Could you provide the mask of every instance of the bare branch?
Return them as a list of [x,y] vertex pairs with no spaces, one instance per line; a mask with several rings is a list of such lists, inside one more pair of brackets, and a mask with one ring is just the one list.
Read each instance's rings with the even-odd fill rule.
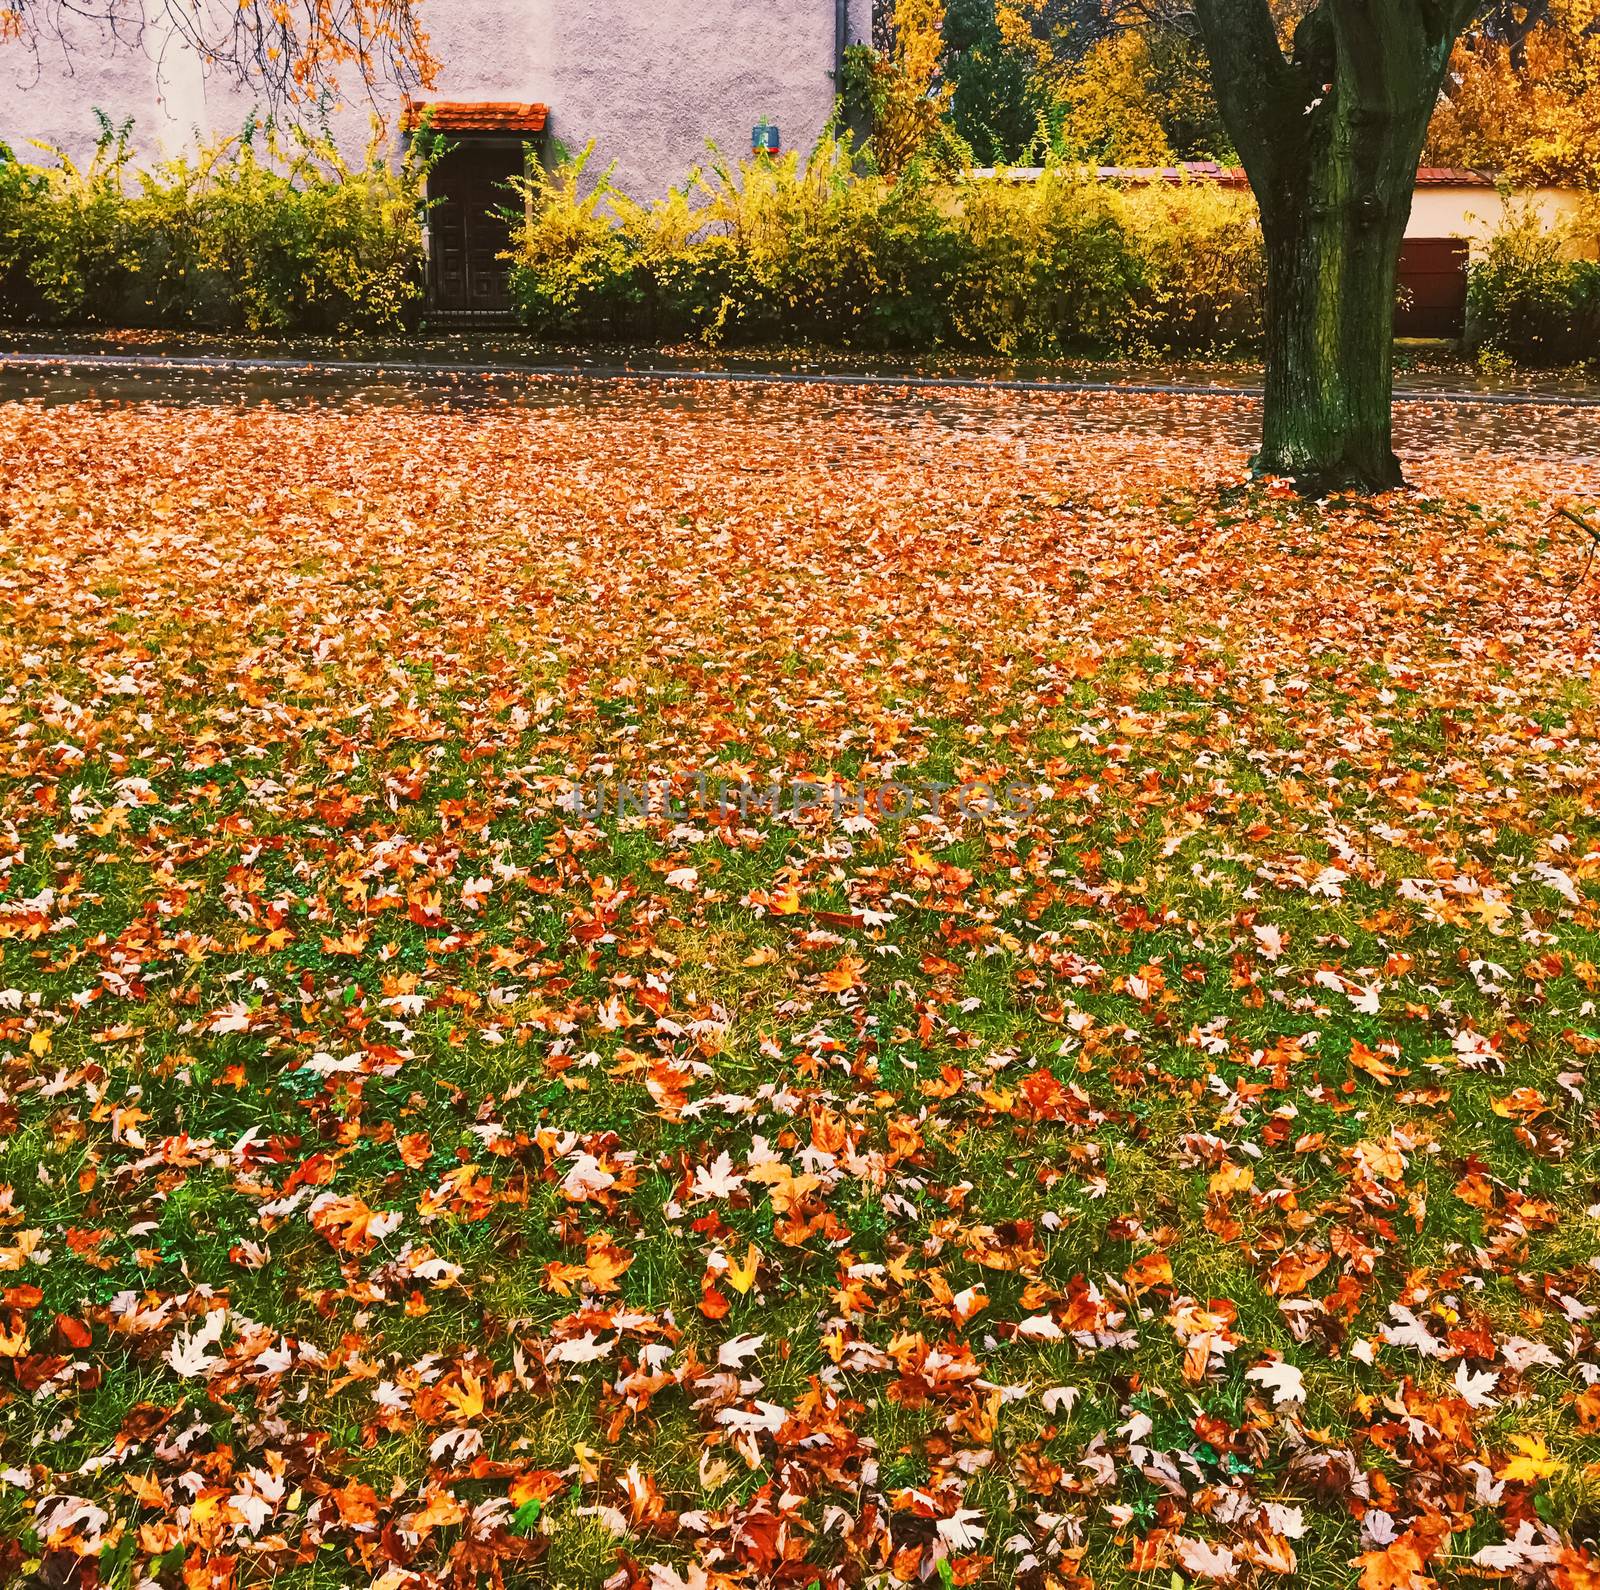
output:
[[418,15],[418,0],[163,0],[158,8],[130,0],[8,0],[0,0],[21,36],[65,38],[72,21],[98,22],[123,42],[138,42],[155,30],[192,48],[207,67],[256,89],[270,108],[312,102],[352,77],[371,96],[381,84],[407,90],[429,86],[437,69]]

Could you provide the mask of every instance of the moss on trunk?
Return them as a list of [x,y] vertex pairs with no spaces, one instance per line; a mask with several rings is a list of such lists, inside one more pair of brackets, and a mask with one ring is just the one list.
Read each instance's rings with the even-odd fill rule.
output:
[[1390,227],[1366,227],[1335,216],[1284,229],[1268,241],[1268,300],[1265,403],[1262,446],[1252,465],[1258,473],[1288,476],[1317,491],[1348,486],[1384,489],[1402,484],[1402,471],[1392,445],[1393,331],[1397,248]]

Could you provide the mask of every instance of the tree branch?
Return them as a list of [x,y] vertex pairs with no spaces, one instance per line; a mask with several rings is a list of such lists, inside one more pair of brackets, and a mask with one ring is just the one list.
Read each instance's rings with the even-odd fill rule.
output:
[[1303,73],[1284,56],[1269,0],[1195,0],[1195,20],[1212,67],[1214,88],[1223,120],[1239,151],[1252,184],[1264,204],[1276,187],[1284,151],[1281,140],[1293,125],[1289,113],[1302,110]]
[[215,6],[204,0],[161,0],[160,5],[142,5],[125,0],[0,0],[0,8],[14,17],[21,32],[64,39],[73,19],[99,23],[120,40],[137,40],[156,24],[196,51],[205,66],[258,89],[269,108],[312,101],[337,88],[342,74],[356,76],[369,95],[386,83],[408,90],[430,84],[436,67],[418,17],[418,0],[234,0]]

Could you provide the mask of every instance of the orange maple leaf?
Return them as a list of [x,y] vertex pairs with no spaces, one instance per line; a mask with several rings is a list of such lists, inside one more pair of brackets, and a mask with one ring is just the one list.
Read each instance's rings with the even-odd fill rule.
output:
[[602,1233],[590,1237],[586,1245],[586,1275],[591,1285],[599,1292],[610,1292],[618,1290],[617,1283],[634,1262],[634,1255],[617,1245],[609,1236]]
[[821,984],[826,991],[837,993],[843,993],[861,985],[860,973],[865,964],[857,957],[846,955],[831,969],[822,975]]
[[368,1252],[400,1225],[402,1217],[399,1212],[377,1212],[359,1198],[324,1194],[309,1209],[310,1223],[335,1249],[360,1254]]

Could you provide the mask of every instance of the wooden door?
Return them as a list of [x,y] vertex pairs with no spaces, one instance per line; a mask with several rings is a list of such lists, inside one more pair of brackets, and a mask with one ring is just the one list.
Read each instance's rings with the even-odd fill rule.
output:
[[432,309],[453,312],[498,312],[509,308],[509,262],[499,256],[509,247],[512,232],[503,212],[520,201],[508,182],[524,170],[521,146],[463,143],[446,155],[429,177],[429,198],[435,201],[429,215],[430,243],[429,298]]
[[1469,247],[1461,239],[1407,239],[1401,253],[1399,275],[1400,294],[1396,312],[1396,335],[1411,337],[1459,337],[1464,333],[1467,302]]

